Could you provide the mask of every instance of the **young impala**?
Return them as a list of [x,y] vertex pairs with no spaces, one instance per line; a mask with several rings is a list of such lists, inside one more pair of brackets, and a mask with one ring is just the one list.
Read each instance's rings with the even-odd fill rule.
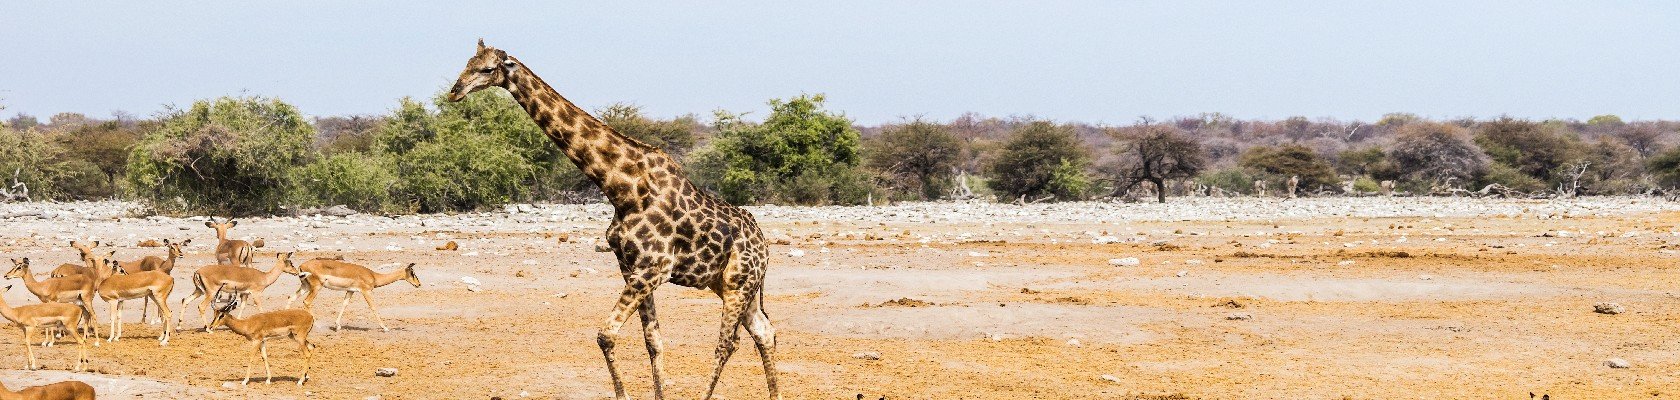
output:
[[107,341],[112,342],[120,340],[122,334],[121,311],[122,303],[126,300],[146,298],[157,304],[159,314],[165,321],[164,329],[159,335],[160,345],[167,345],[174,325],[170,323],[171,313],[167,306],[167,299],[175,283],[172,277],[160,269],[121,274],[116,272],[126,272],[118,261],[109,261],[108,266],[111,275],[102,282],[97,289],[99,296],[107,303],[111,317],[111,324]]
[[299,265],[296,270],[302,282],[297,292],[288,299],[285,307],[289,307],[299,294],[304,294],[304,309],[311,309],[314,298],[322,288],[344,291],[345,296],[335,321],[334,331],[342,329],[342,318],[344,311],[354,294],[360,293],[382,330],[389,331],[388,327],[383,323],[369,293],[375,288],[382,287],[398,281],[405,281],[416,287],[420,287],[421,283],[414,271],[415,264],[411,263],[399,270],[386,273],[379,273],[360,265],[329,259],[314,259]]
[[[51,303],[27,305],[12,308],[0,297],[0,315],[17,327],[21,328],[28,361],[27,370],[40,369],[33,351],[32,343],[37,329],[48,328],[60,328],[68,332],[78,343],[78,356],[74,369],[81,372],[88,359],[86,337],[76,328],[82,320],[84,309],[73,305],[62,303]],[[12,286],[8,285],[0,293],[8,291]]]
[[239,296],[230,296],[230,300],[226,305],[215,307],[215,315],[210,324],[211,327],[226,326],[234,333],[244,337],[253,345],[251,358],[248,362],[242,385],[249,383],[254,359],[260,355],[264,363],[266,379],[265,383],[272,383],[272,374],[266,350],[266,341],[271,338],[288,338],[298,343],[305,359],[303,370],[296,383],[301,386],[308,380],[314,346],[307,340],[315,319],[307,310],[289,309],[260,313],[247,318],[234,317],[231,313],[239,304]]

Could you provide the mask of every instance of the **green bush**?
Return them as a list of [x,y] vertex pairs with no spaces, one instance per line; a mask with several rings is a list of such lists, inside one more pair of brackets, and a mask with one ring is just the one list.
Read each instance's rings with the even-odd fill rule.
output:
[[418,211],[430,213],[450,211],[482,210],[510,202],[527,191],[526,181],[536,167],[526,161],[505,138],[474,131],[444,132],[433,140],[420,143],[411,151],[397,157],[397,169],[404,191],[418,206]]
[[598,118],[616,132],[660,149],[670,155],[679,159],[689,153],[697,143],[702,126],[693,115],[687,115],[670,120],[657,120],[644,115],[640,106],[623,103],[617,103],[597,111]]
[[344,205],[356,210],[392,213],[412,212],[403,196],[402,180],[396,175],[396,160],[392,156],[382,153],[342,152],[325,157],[314,163],[304,167],[299,171],[298,190],[310,196],[301,205],[319,206]]
[[1481,178],[1480,187],[1489,184],[1499,184],[1514,190],[1524,192],[1533,192],[1547,190],[1547,184],[1516,169],[1502,163],[1494,163],[1488,166],[1486,174]]
[[[1243,153],[1240,159],[1240,165],[1259,173],[1269,180],[1274,181],[1274,187],[1282,187],[1278,183],[1292,176],[1299,176],[1299,188],[1303,191],[1311,191],[1320,186],[1338,186],[1333,167],[1315,152],[1308,148],[1300,145],[1285,145],[1276,147],[1254,147]],[[1247,184],[1252,186],[1252,180]]]
[[1082,189],[1080,183],[1085,182],[1083,189],[1089,188],[1084,169],[1089,163],[1089,154],[1070,127],[1045,121],[1033,121],[1015,128],[1009,138],[986,167],[989,177],[987,186],[1011,200],[1024,196],[1031,198],[1053,195],[1062,200],[1083,198],[1086,194],[1076,189]]
[[315,131],[294,107],[278,100],[256,97],[225,98],[196,102],[189,109],[164,118],[160,127],[146,135],[128,154],[126,183],[129,194],[160,212],[233,215],[275,213],[282,204],[297,200],[302,194],[290,193],[297,169],[313,160],[317,151],[312,147]]
[[1222,169],[1203,174],[1195,179],[1199,184],[1218,188],[1223,191],[1231,194],[1246,193],[1252,190],[1253,184],[1255,177],[1240,169]]
[[718,136],[705,148],[696,151],[689,169],[696,183],[715,190],[730,203],[743,204],[767,201],[781,201],[799,204],[863,204],[875,189],[872,180],[860,168],[860,135],[848,119],[823,109],[824,96],[817,95],[770,101],[772,112],[763,123],[753,124],[742,121],[736,115],[718,113]]
[[34,130],[21,130],[0,126],[0,189],[10,189],[15,180],[24,184],[29,188],[31,200],[42,200],[58,199],[64,196],[63,183],[76,178],[79,173],[85,173],[87,168],[68,164],[64,159],[65,150],[52,140],[47,140],[41,132]]
[[1354,179],[1353,190],[1360,192],[1376,192],[1381,191],[1380,182],[1370,177],[1361,176]]
[[866,142],[866,158],[870,167],[887,175],[900,197],[928,200],[941,198],[952,188],[954,171],[961,161],[963,148],[961,141],[944,126],[919,119],[884,129],[879,136]]

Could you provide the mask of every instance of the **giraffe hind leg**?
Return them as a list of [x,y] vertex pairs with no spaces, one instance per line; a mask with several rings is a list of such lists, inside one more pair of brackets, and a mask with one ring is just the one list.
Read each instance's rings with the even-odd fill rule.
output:
[[744,317],[746,328],[753,339],[762,361],[768,391],[770,399],[780,399],[777,381],[777,368],[775,364],[776,341],[775,330],[771,325],[769,318],[763,308],[762,292],[758,292],[748,303],[750,309]]
[[649,355],[652,373],[654,396],[656,400],[664,398],[663,389],[664,384],[663,351],[663,344],[660,332],[659,323],[657,318],[653,296],[647,296],[638,307],[643,325],[644,338]]
[[710,383],[703,399],[711,399],[727,362],[736,348],[736,343],[739,337],[738,332],[741,326],[746,309],[746,299],[745,292],[736,289],[724,291],[721,295],[723,299],[722,321],[719,336],[719,341],[715,354],[716,365],[712,374]]

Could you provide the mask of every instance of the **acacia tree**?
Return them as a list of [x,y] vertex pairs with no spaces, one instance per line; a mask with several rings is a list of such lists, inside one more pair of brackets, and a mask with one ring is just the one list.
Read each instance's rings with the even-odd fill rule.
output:
[[1158,203],[1164,203],[1166,199],[1166,180],[1192,178],[1203,170],[1206,164],[1200,143],[1175,126],[1143,123],[1127,129],[1110,132],[1120,143],[1115,149],[1120,158],[1115,168],[1117,184],[1116,193],[1124,192],[1143,181],[1155,184]]
[[890,175],[906,193],[918,193],[922,199],[938,199],[952,186],[952,177],[962,159],[962,142],[943,125],[917,119],[904,124],[889,127],[867,143],[866,150],[869,167]]

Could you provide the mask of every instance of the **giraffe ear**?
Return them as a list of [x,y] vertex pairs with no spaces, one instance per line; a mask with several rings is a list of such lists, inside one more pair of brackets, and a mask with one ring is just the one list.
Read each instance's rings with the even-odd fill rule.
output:
[[482,38],[479,38],[477,43],[477,47],[481,50],[485,48],[484,42]]

